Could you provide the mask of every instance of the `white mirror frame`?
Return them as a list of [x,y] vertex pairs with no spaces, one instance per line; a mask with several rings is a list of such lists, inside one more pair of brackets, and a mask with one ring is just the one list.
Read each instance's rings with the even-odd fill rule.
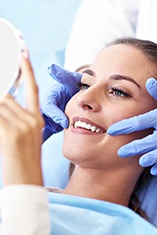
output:
[[20,67],[20,63],[21,55],[22,50],[26,48],[26,46],[20,32],[8,21],[2,18],[0,18],[0,96],[1,96],[8,93],[15,97],[16,97],[17,94],[20,86],[22,82]]

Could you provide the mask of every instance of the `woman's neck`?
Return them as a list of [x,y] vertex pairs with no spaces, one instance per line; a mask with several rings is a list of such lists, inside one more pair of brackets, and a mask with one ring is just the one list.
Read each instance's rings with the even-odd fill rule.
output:
[[107,201],[114,203],[119,204],[126,206],[128,206],[129,200],[132,193],[134,187],[139,176],[140,175],[136,176],[135,175],[130,177],[131,173],[129,175],[128,172],[123,171],[123,173],[119,170],[115,171],[115,168],[113,172],[111,171],[113,170],[107,171],[103,171],[92,169],[86,169],[78,167],[75,167],[75,169],[67,186],[63,192],[64,194],[68,194],[78,196],[90,198]]

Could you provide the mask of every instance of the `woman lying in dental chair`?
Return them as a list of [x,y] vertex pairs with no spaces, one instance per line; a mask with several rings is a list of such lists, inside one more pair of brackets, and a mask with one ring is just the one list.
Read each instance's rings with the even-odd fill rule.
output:
[[[157,78],[157,43],[130,38],[116,40],[100,51],[93,63],[80,74],[76,73],[72,74],[74,80],[67,81],[62,75],[65,71],[53,65],[50,69],[50,73],[55,75],[59,82],[60,96],[59,103],[66,115],[64,130],[63,155],[75,166],[67,186],[64,190],[52,188],[46,190],[43,186],[41,163],[42,130],[44,123],[39,111],[38,91],[28,57],[24,55],[22,66],[22,73],[25,79],[27,108],[21,108],[12,97],[8,96],[3,97],[0,102],[0,127],[1,151],[3,158],[3,180],[4,186],[1,192],[1,234],[39,234],[69,234],[121,234],[157,234],[157,231],[149,217],[142,209],[136,193],[143,185],[150,176],[150,167],[143,168],[138,164],[142,153],[136,152],[135,157],[120,158],[117,153],[120,147],[134,140],[152,136],[155,126],[151,124],[142,130],[125,135],[113,136],[113,124],[119,121],[151,111],[156,112],[157,102],[148,92],[156,81],[150,77]],[[44,119],[51,121],[46,123],[46,127],[53,127],[52,119]],[[8,137],[8,129],[10,134]]]
[[[60,147],[62,144],[62,132],[52,136],[51,135],[67,127],[68,123],[68,119],[63,111],[65,104],[62,100],[69,100],[71,96],[78,91],[75,84],[79,82],[82,76],[80,73],[72,72],[62,69],[58,66],[53,64],[49,69],[49,74],[61,84],[57,84],[49,89],[42,104],[43,117],[44,117],[46,124],[44,131],[44,141],[48,139],[44,144],[43,171],[44,175],[45,185],[49,185],[59,187],[63,189],[67,186],[69,179],[69,172],[74,168],[73,164],[62,156],[58,149],[54,149],[53,153],[51,147],[54,144]],[[153,134],[149,135],[145,138],[131,142],[121,147],[118,151],[118,155],[121,157],[132,157],[140,154],[139,164],[143,167],[150,167],[151,174],[144,180],[144,184],[138,189],[136,189],[136,194],[140,202],[140,206],[146,213],[152,222],[157,226],[157,207],[156,203],[157,187],[157,157],[156,130],[157,123],[156,119],[157,111],[155,108],[154,110],[116,123],[109,127],[108,132],[112,135],[117,135],[126,134],[139,131],[143,129],[153,128],[154,130]],[[146,84],[146,89],[155,100],[157,100],[156,90],[157,92],[157,82],[153,78],[149,78]],[[84,65],[76,70],[81,72],[90,66],[88,65]],[[66,92],[62,93],[64,89]]]

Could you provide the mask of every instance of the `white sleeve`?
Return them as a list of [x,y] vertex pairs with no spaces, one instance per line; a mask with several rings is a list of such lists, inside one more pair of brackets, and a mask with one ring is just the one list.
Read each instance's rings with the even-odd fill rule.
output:
[[0,235],[19,235],[17,234],[24,235],[50,235],[50,218],[49,209],[48,196],[47,191],[43,187],[31,185],[14,185],[12,186],[7,186],[3,188],[0,193],[1,218],[0,231]]
[[127,1],[125,0],[82,0],[80,5],[75,15],[72,27],[66,49],[65,54],[65,62],[64,67],[69,70],[73,71],[83,64],[90,64],[98,51],[104,47],[106,43],[117,37],[128,36],[134,36],[135,32],[137,15],[138,13],[138,0]]

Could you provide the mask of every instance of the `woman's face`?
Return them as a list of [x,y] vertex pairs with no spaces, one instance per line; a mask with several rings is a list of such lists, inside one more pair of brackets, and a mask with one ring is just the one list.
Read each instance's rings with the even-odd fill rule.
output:
[[155,66],[138,50],[132,47],[125,45],[114,45],[101,51],[91,66],[83,72],[83,76],[81,82],[83,83],[80,87],[80,91],[70,100],[66,107],[66,114],[68,117],[70,123],[68,129],[65,129],[64,137],[63,150],[64,156],[74,163],[81,166],[98,169],[123,167],[129,164],[134,165],[134,164],[138,165],[138,157],[123,159],[117,156],[118,149],[123,145],[135,139],[141,138],[151,132],[148,130],[114,137],[107,134],[106,131],[110,125],[116,122],[148,111],[156,107],[156,101],[150,96],[146,90],[145,85],[146,80],[150,77],[155,76]]

